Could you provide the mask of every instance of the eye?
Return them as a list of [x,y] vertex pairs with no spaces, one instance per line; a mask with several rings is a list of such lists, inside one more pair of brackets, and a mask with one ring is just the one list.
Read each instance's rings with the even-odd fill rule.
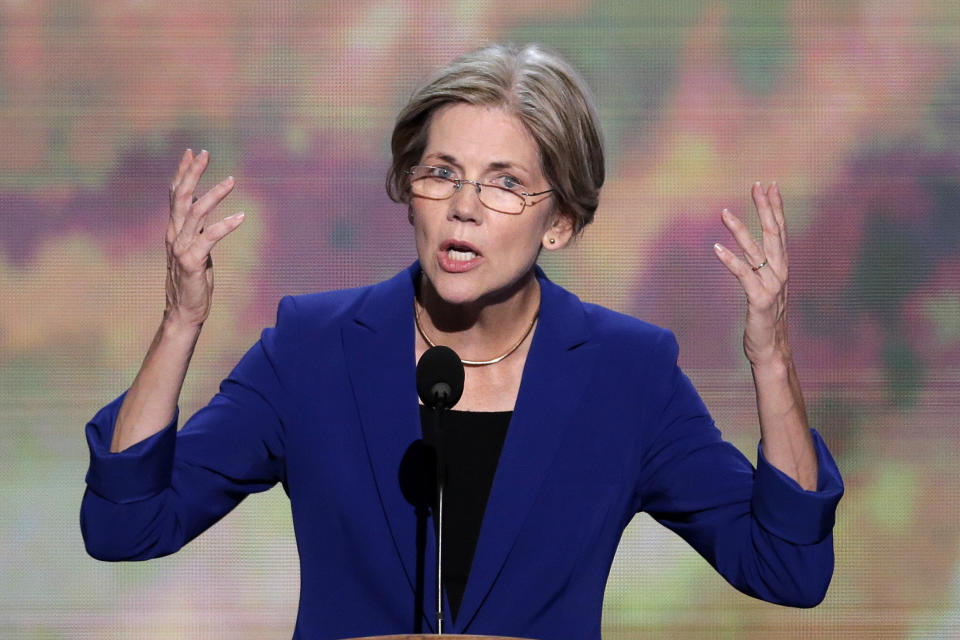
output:
[[451,169],[444,167],[430,166],[432,167],[428,167],[428,176],[449,180],[456,179],[456,174]]
[[514,176],[508,174],[504,174],[493,179],[490,184],[509,190],[514,191],[521,190],[523,186]]

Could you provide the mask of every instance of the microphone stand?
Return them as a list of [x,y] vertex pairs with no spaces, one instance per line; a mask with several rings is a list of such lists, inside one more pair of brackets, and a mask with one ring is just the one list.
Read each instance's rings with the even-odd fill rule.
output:
[[443,635],[444,611],[442,575],[443,506],[444,502],[445,472],[445,462],[443,454],[443,441],[445,434],[441,427],[443,406],[439,403],[433,410],[436,439],[436,463],[437,511],[436,509],[437,537],[436,553],[437,561],[437,602],[436,609],[437,635]]
[[[446,467],[444,457],[444,445],[445,433],[442,428],[442,415],[443,411],[456,405],[463,392],[464,372],[462,361],[453,350],[445,346],[434,346],[424,333],[423,338],[432,346],[424,352],[417,364],[417,392],[424,404],[432,409],[434,426],[436,437],[436,481],[437,501],[435,513],[437,548],[437,604],[436,611],[437,635],[443,635],[444,616],[442,554],[444,492],[446,477]],[[415,319],[418,329],[422,334],[416,314]]]

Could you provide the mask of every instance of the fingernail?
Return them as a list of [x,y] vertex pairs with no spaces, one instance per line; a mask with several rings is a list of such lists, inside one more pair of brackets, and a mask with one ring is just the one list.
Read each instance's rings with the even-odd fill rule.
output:
[[242,211],[231,216],[230,215],[230,219],[242,219],[246,216],[245,215]]
[[755,181],[754,185],[758,187],[762,186],[761,181]]
[[718,243],[714,243],[713,248],[716,253],[720,253],[723,251],[723,247]]

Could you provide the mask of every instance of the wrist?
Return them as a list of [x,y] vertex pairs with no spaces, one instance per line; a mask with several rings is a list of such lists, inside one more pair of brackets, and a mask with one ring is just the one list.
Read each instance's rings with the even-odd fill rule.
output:
[[161,323],[160,331],[163,336],[167,338],[178,339],[196,339],[202,329],[203,321],[193,321],[185,318],[175,312],[165,311]]
[[787,349],[782,351],[774,351],[762,357],[750,358],[751,369],[755,374],[760,372],[773,374],[778,373],[785,373],[793,368],[793,361],[791,352]]

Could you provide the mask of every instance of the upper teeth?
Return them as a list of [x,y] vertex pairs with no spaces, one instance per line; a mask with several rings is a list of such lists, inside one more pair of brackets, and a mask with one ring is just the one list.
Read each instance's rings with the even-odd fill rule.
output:
[[473,251],[467,250],[463,251],[450,248],[448,251],[448,257],[453,260],[457,260],[464,261],[470,260],[476,257],[476,255]]

